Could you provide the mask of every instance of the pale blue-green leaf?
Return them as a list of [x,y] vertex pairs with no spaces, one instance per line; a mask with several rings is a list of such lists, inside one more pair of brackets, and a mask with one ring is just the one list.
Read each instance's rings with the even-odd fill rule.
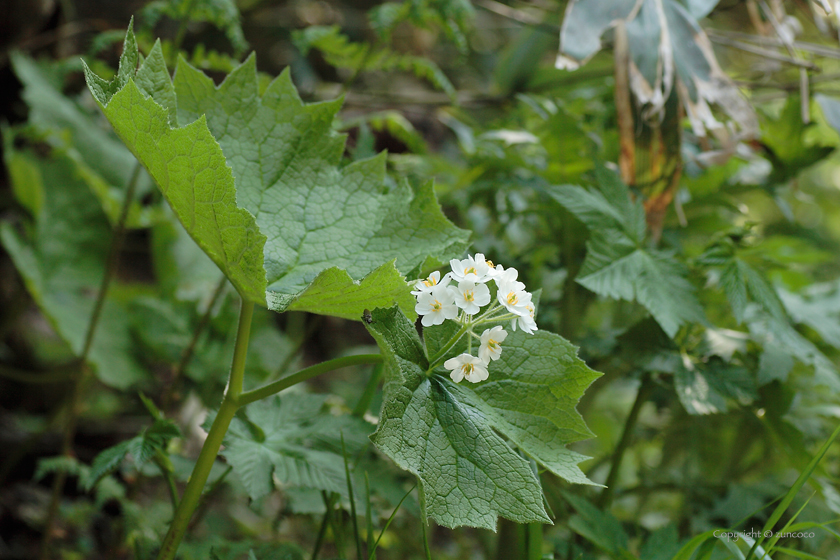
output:
[[764,312],[757,306],[749,306],[745,315],[745,321],[754,340],[766,348],[771,346],[787,353],[802,363],[813,367],[815,372],[815,379],[818,384],[825,386],[832,390],[840,390],[840,376],[835,366],[814,344],[804,337],[785,321],[781,321]]
[[647,309],[669,336],[673,337],[684,323],[705,321],[703,310],[694,294],[694,287],[684,276],[686,271],[683,265],[668,255],[658,251],[637,249],[627,255],[610,262],[612,255],[602,251],[611,251],[616,247],[608,248],[609,240],[596,234],[587,245],[589,249],[586,260],[577,281],[594,292],[618,299],[636,300]]
[[[51,156],[42,158],[29,151],[15,150],[6,128],[4,158],[16,168],[26,168],[28,172],[12,175],[13,181],[23,177],[30,183],[16,187],[15,192],[31,190],[43,193],[42,200],[23,233],[6,221],[0,229],[0,239],[17,267],[29,292],[56,331],[77,356],[82,353],[90,320],[110,249],[112,228],[99,203],[86,184],[79,179],[75,165],[68,157],[55,150]],[[93,342],[87,357],[100,380],[109,386],[126,388],[148,376],[133,357],[128,315],[122,302],[110,297],[105,300]]]
[[[62,148],[78,167],[78,174],[96,194],[113,224],[117,221],[128,184],[134,171],[136,159],[120,141],[107,131],[78,103],[55,86],[50,79],[48,68],[19,53],[12,53],[11,60],[16,75],[23,85],[22,95],[29,108],[29,123],[51,134],[50,142]],[[131,205],[127,221],[128,227],[147,227],[159,218],[159,208],[155,206],[144,207],[135,202]],[[142,170],[137,180],[136,190],[138,199],[152,190],[154,186],[148,174]]]

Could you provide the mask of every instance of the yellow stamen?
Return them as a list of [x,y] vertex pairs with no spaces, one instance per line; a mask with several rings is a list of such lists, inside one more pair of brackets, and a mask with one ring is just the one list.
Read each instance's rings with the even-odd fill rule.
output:
[[474,301],[474,292],[472,291],[465,291],[464,294],[464,299],[471,302]]
[[474,267],[470,267],[470,268],[465,269],[464,275],[466,275],[472,273],[477,275],[477,272],[475,268]]
[[494,264],[491,260],[487,259],[486,262],[489,268],[494,268]]
[[507,301],[508,305],[516,305],[517,301],[518,301],[516,293],[512,291],[511,293],[510,291],[507,297]]
[[439,311],[442,309],[442,305],[439,301],[435,300],[431,307],[435,311]]

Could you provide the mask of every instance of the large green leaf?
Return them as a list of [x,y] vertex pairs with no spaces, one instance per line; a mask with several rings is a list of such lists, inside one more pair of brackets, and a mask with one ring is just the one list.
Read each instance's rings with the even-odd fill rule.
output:
[[385,395],[379,426],[372,438],[375,444],[401,467],[419,476],[425,498],[426,514],[449,528],[464,525],[495,529],[498,515],[519,522],[549,522],[543,507],[540,483],[526,459],[511,447],[511,443],[556,474],[572,482],[590,483],[576,465],[585,458],[565,449],[566,444],[592,436],[574,408],[585,388],[599,375],[577,358],[574,347],[557,335],[540,331],[530,337],[518,330],[507,337],[501,359],[490,365],[490,379],[472,388],[452,382],[442,369],[431,372],[420,340],[413,325],[397,308],[374,310],[368,328],[383,350],[386,368]]
[[[247,407],[245,417],[234,419],[224,440],[225,448],[222,453],[241,481],[252,499],[257,499],[269,493],[274,487],[274,478],[282,484],[313,488],[346,494],[347,490],[341,446],[342,433],[349,461],[365,447],[371,427],[366,421],[349,416],[334,416],[322,410],[327,396],[303,394],[289,394],[255,402]],[[212,414],[206,424],[208,428],[213,419]]]
[[635,300],[645,307],[668,335],[673,337],[681,325],[691,322],[704,322],[703,310],[694,294],[694,287],[686,278],[686,267],[667,252],[649,248],[645,243],[645,212],[640,202],[632,200],[628,188],[612,173],[602,167],[596,170],[599,189],[568,185],[549,187],[548,193],[577,217],[590,229],[591,236],[587,244],[587,255],[576,281],[594,292],[614,299]]
[[[120,137],[150,172],[188,232],[246,298],[282,312],[291,306],[304,311],[328,297],[334,306],[317,310],[357,319],[369,304],[370,287],[357,282],[370,273],[377,274],[381,303],[400,303],[409,315],[414,313],[407,295],[409,289],[399,274],[413,270],[429,256],[445,258],[462,252],[468,234],[454,227],[441,213],[430,183],[415,190],[403,183],[389,189],[385,183],[385,159],[381,156],[339,167],[345,140],[331,129],[340,101],[304,105],[285,71],[261,95],[253,56],[233,71],[218,88],[209,77],[180,60],[172,84],[161,56],[149,56],[134,76],[132,62],[137,56],[133,34],[129,28],[119,74],[109,83],[86,70],[89,87]],[[332,267],[347,271],[347,278],[338,279]],[[379,267],[390,261],[396,261],[388,273]]]
[[[24,204],[33,218],[21,232],[6,221],[0,229],[0,239],[13,260],[30,293],[55,330],[68,344],[74,354],[81,355],[95,302],[105,270],[111,243],[111,226],[98,201],[79,174],[75,162],[64,153],[54,149],[49,156],[41,157],[31,150],[14,148],[11,129],[3,129],[4,157],[16,194],[27,193]],[[132,345],[128,315],[124,303],[110,296],[105,301],[88,358],[100,380],[113,387],[125,388],[145,378],[146,374],[131,355]]]
[[734,256],[724,267],[719,280],[729,300],[736,320],[741,324],[744,320],[746,308],[750,299],[760,305],[774,318],[781,321],[786,321],[786,317],[776,293],[765,277],[743,260]]

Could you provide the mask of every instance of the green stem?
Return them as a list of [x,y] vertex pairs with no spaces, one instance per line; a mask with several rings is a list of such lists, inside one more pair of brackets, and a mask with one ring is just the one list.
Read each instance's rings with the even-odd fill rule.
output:
[[113,239],[109,252],[106,269],[101,282],[97,298],[90,319],[80,359],[82,361],[86,360],[92,346],[96,329],[104,304],[109,287],[117,268],[124,238],[127,220],[131,204],[133,200],[142,165],[137,161],[134,167],[127,187],[118,221],[114,228]]
[[[90,318],[83,345],[78,361],[82,365],[80,374],[75,378],[67,403],[67,414],[62,441],[62,454],[69,457],[73,455],[73,443],[82,406],[82,396],[89,381],[90,370],[86,362],[90,352],[112,278],[115,274],[118,265],[126,228],[126,223],[142,165],[137,160],[127,186],[119,217],[114,229],[106,265]],[[49,555],[55,519],[66,479],[66,473],[62,471],[56,475],[53,483],[50,502],[45,521],[40,557],[45,560]]]
[[243,406],[275,394],[287,388],[321,374],[341,368],[356,365],[382,362],[382,356],[378,354],[364,354],[341,357],[308,367],[282,379],[269,383],[259,388],[241,393],[238,399],[239,405]]
[[357,558],[360,559],[364,558],[362,554],[361,537],[358,526],[357,514],[355,504],[354,491],[349,466],[343,433],[341,432],[342,455],[343,459],[350,506],[350,512],[356,547],[357,554]]
[[443,358],[468,330],[468,326],[463,326],[444,347],[429,360],[430,364],[428,371],[430,372],[436,368],[439,364],[438,362]]
[[[425,494],[421,485],[415,483],[415,486],[418,490],[418,495],[421,513],[420,518],[424,548],[424,552],[427,560],[432,560],[429,538],[427,527],[428,519],[426,512]],[[384,535],[384,528],[383,533]]]
[[541,523],[528,523],[526,527],[527,557],[528,560],[541,560],[542,556],[543,532],[543,528]]
[[167,455],[160,451],[159,450],[154,460],[154,461],[166,481],[172,504],[173,510],[177,509],[179,501],[178,493],[172,470],[172,465]]
[[426,560],[432,560],[430,545],[427,526],[427,521],[421,518],[420,523],[421,527],[424,550]]
[[190,518],[198,505],[205,485],[220,449],[227,430],[239,406],[239,398],[242,392],[244,373],[252,319],[255,304],[242,298],[238,329],[230,375],[224,398],[202,448],[180,503],[174,514],[172,523],[162,545],[157,560],[173,560],[189,524]]
[[325,491],[322,491],[322,496],[325,506],[325,513],[318,533],[312,555],[310,560],[317,560],[319,554],[324,542],[327,528],[330,523],[330,515],[333,505],[333,497],[332,493],[328,498]]
[[638,390],[635,401],[627,418],[621,438],[613,454],[609,473],[606,481],[605,486],[598,499],[598,506],[602,509],[608,508],[612,500],[614,490],[614,486],[617,480],[620,467],[624,454],[628,448],[642,407],[647,400],[654,386],[650,376],[645,376]]
[[229,465],[228,466],[225,471],[213,481],[208,490],[203,493],[200,501],[193,515],[189,525],[188,530],[197,525],[206,513],[213,495],[214,496],[219,492],[223,482],[232,471],[233,467]]

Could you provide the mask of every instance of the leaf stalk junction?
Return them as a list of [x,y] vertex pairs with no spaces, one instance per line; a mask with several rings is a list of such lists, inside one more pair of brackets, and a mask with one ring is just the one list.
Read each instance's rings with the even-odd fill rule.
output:
[[229,379],[221,405],[209,431],[183,495],[174,513],[173,519],[158,556],[158,560],[174,560],[178,547],[186,532],[191,518],[199,503],[208,478],[230,424],[238,409],[258,400],[271,396],[287,388],[321,374],[344,367],[355,365],[382,362],[382,356],[378,354],[344,356],[305,368],[294,374],[249,391],[243,391],[245,366],[250,335],[251,325],[255,303],[242,298],[237,335]]

